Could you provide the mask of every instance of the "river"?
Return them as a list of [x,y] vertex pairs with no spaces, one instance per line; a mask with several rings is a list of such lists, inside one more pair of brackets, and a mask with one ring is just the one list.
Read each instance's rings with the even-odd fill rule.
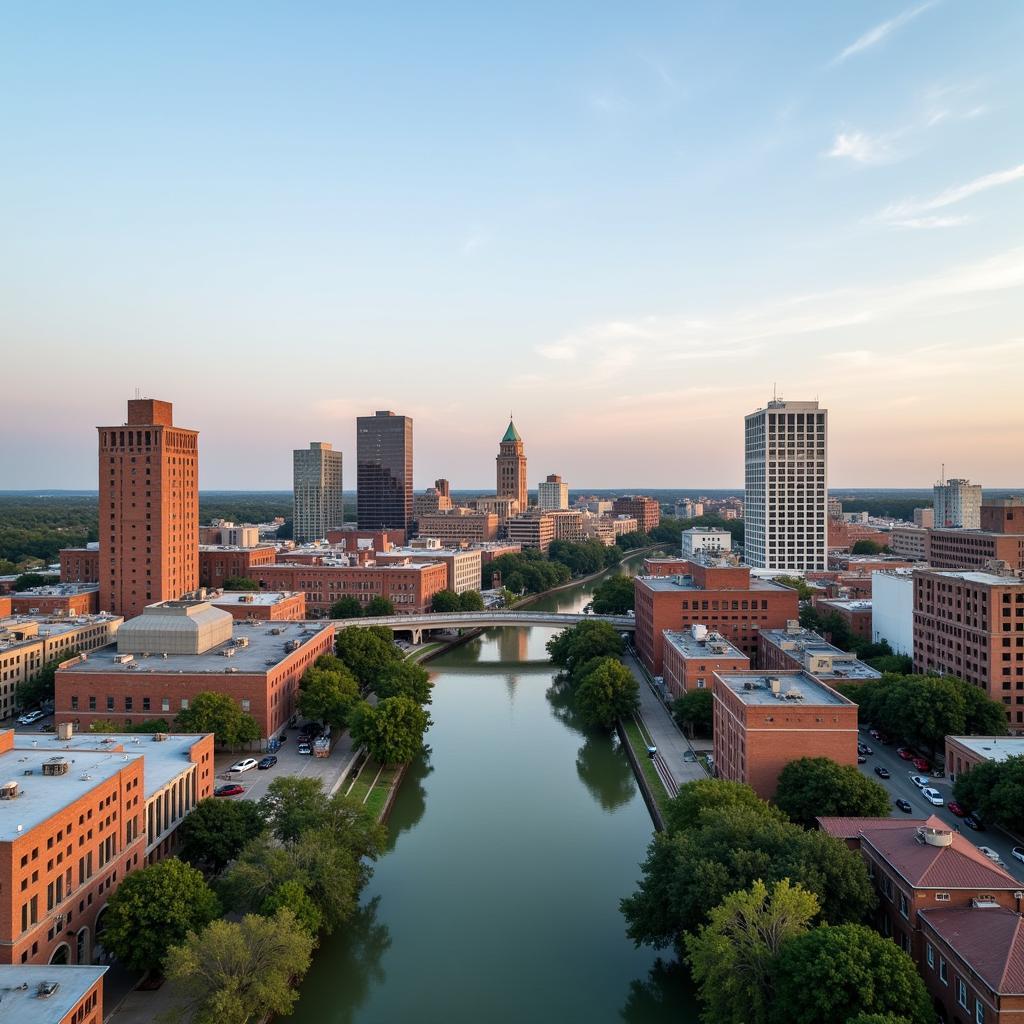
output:
[[[632,891],[653,827],[628,763],[614,736],[584,730],[550,691],[552,673],[543,648],[551,629],[494,629],[429,663],[435,681],[428,754],[407,773],[389,820],[389,850],[379,859],[356,922],[320,944],[292,1020],[297,1024],[517,1022],[610,1022],[687,1024],[698,1019],[696,1005],[680,971],[663,971],[653,951],[635,949],[625,934],[617,900]],[[593,582],[548,596],[531,608],[576,611],[589,602]]]

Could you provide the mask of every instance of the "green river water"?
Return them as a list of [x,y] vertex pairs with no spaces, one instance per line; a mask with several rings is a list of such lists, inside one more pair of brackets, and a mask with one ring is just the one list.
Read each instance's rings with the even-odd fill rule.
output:
[[[635,949],[625,934],[617,901],[632,890],[653,827],[627,760],[614,736],[584,730],[549,692],[552,675],[544,650],[550,629],[496,629],[428,663],[435,680],[428,754],[407,773],[389,820],[390,848],[377,864],[358,919],[343,932],[325,939],[303,984],[294,1024],[518,1022],[609,1022],[689,1024],[698,1020],[694,999],[679,971],[665,971],[652,951]],[[593,583],[546,597],[534,609],[578,610],[589,600]]]

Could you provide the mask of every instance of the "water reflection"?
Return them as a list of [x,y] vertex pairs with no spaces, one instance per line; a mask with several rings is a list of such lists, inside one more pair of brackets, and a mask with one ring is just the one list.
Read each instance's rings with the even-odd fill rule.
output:
[[588,790],[605,811],[612,811],[628,803],[637,792],[636,782],[628,761],[617,748],[617,744],[609,744],[607,734],[592,734],[578,751],[576,761],[577,774]]
[[423,817],[426,811],[426,789],[423,782],[434,771],[430,764],[430,751],[429,746],[422,756],[411,763],[404,776],[401,785],[402,800],[396,802],[388,821],[388,834],[387,851],[394,850],[400,835],[413,829]]
[[626,1002],[620,1012],[621,1019],[629,1024],[648,1024],[652,1021],[667,1019],[672,1010],[687,1005],[692,997],[688,969],[677,961],[666,961],[658,957],[646,980],[632,980]]

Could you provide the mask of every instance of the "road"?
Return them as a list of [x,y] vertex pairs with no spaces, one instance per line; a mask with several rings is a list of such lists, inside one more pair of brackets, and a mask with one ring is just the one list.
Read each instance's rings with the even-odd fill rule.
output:
[[[894,806],[890,814],[895,817],[922,818],[934,814],[951,827],[958,826],[962,835],[977,846],[986,846],[999,853],[1008,872],[1019,880],[1024,881],[1024,864],[1012,858],[1010,852],[1015,843],[999,829],[991,828],[981,832],[974,832],[945,807],[932,807],[911,780],[912,775],[919,774],[910,762],[904,761],[896,754],[897,744],[883,745],[869,737],[867,727],[861,726],[860,739],[874,751],[868,756],[865,764],[859,765],[861,772],[886,788],[894,799],[905,798],[912,806],[912,814],[906,815]],[[952,797],[952,787],[947,778],[931,778],[930,785],[940,792],[947,804]],[[873,770],[878,765],[889,769],[891,776],[888,780],[879,778]]]

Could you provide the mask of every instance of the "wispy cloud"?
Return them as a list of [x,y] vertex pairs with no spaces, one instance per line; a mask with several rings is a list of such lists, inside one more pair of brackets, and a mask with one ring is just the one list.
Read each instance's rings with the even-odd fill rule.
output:
[[968,218],[952,216],[928,216],[934,212],[959,203],[983,192],[1024,179],[1024,163],[1008,169],[988,174],[961,185],[948,188],[931,197],[922,199],[914,198],[891,204],[881,211],[875,219],[880,222],[891,226],[912,227],[948,227],[966,223]]
[[825,155],[832,158],[849,159],[862,164],[877,164],[891,162],[896,157],[890,141],[895,137],[893,134],[872,136],[857,130],[837,133],[831,149]]
[[885,21],[875,26],[859,37],[836,56],[830,64],[835,65],[843,62],[850,57],[876,46],[896,31],[933,6],[938,0],[929,0],[927,2],[906,10],[890,20]]

